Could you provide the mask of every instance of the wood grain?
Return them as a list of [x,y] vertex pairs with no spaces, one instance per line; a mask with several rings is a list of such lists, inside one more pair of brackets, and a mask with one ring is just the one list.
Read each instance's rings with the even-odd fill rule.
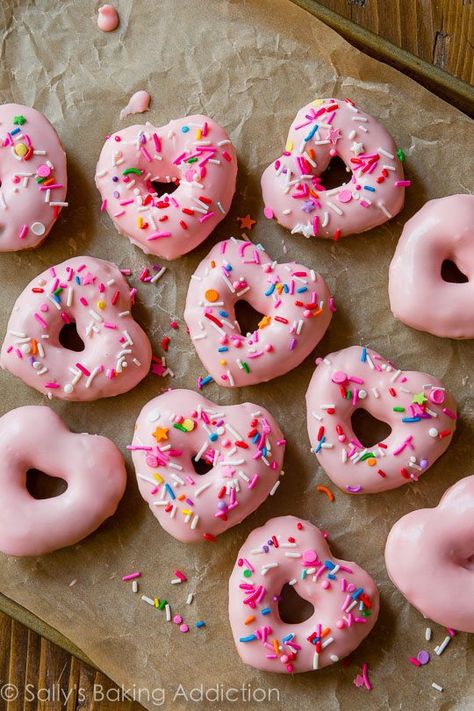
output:
[[[121,690],[103,674],[80,661],[62,649],[6,615],[0,612],[0,709],[11,711],[143,711],[143,707],[134,701],[122,700]],[[8,701],[9,690],[12,696]]]
[[360,26],[389,41],[397,47],[403,49],[446,72],[470,84],[474,84],[474,0],[318,0],[318,3]]

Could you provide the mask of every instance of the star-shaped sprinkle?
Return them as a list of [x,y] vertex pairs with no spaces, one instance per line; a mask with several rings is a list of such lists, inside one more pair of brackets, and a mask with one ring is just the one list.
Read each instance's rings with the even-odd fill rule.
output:
[[423,405],[427,400],[426,396],[422,392],[420,393],[415,393],[413,397],[412,402],[416,404]]
[[168,428],[157,427],[153,433],[153,436],[157,442],[159,442],[164,440],[168,440]]
[[87,285],[92,284],[94,283],[96,278],[92,273],[88,272],[83,278],[83,285]]
[[305,200],[303,204],[302,209],[305,213],[309,213],[312,212],[315,208],[315,207],[314,203],[310,200]]
[[13,124],[15,125],[22,126],[25,122],[26,124],[26,118],[22,115],[18,115],[13,117]]
[[328,139],[329,139],[334,146],[337,142],[342,136],[340,129],[334,129],[330,128],[326,137]]
[[246,229],[251,230],[256,222],[255,219],[254,221],[248,213],[246,216],[236,218],[239,220],[240,224],[240,229]]
[[232,478],[235,472],[235,470],[232,466],[228,465],[224,465],[221,469],[221,472],[223,477]]
[[364,151],[364,147],[363,143],[354,141],[352,145],[350,150],[356,155],[358,155]]

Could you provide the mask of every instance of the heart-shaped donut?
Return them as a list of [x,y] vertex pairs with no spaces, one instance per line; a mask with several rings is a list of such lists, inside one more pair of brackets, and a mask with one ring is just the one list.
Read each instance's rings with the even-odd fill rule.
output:
[[131,450],[140,493],[164,529],[176,538],[184,542],[211,540],[231,527],[237,525],[277,489],[285,450],[284,436],[272,415],[262,407],[251,403],[228,406],[214,404],[199,394],[189,390],[169,390],[147,403],[137,419]]
[[[198,355],[210,375],[218,384],[228,387],[238,387],[268,381],[293,369],[305,359],[322,338],[331,320],[334,307],[330,292],[323,277],[312,269],[296,263],[278,264],[264,251],[250,242],[231,239],[216,244],[192,276],[188,291],[184,316]],[[236,317],[235,306],[241,300],[248,302],[262,317],[254,333],[242,334]]]
[[[351,234],[363,232],[382,224],[397,214],[403,208],[405,187],[411,183],[404,179],[401,157],[391,136],[380,123],[357,107],[349,99],[341,100],[331,98],[314,101],[299,110],[290,128],[284,153],[264,171],[261,181],[266,217],[274,219],[293,233],[300,233],[308,237],[320,237],[336,239]],[[332,159],[337,157],[345,163],[349,178],[338,187],[327,189],[324,185],[324,173]]]
[[460,480],[446,491],[436,507],[416,510],[399,519],[389,533],[385,550],[386,567],[391,580],[411,604],[426,617],[446,627],[474,634],[474,475]]
[[235,190],[237,170],[237,155],[229,137],[224,129],[212,119],[200,114],[170,121],[166,126],[156,127],[149,123],[128,127],[108,137],[102,149],[96,168],[96,185],[102,196],[102,209],[107,211],[117,230],[146,253],[172,260],[192,250],[209,235],[228,212]]
[[[285,673],[302,672],[319,669],[338,661],[352,652],[371,631],[377,620],[379,609],[379,596],[375,582],[367,572],[354,563],[338,559],[333,556],[321,531],[311,523],[288,515],[269,520],[265,525],[252,531],[239,552],[229,583],[229,618],[237,650],[245,663],[260,670]],[[314,605],[314,613],[304,622],[289,625],[282,620],[279,610],[279,599],[285,585],[291,585],[301,598]]]
[[[319,361],[306,394],[308,433],[312,448],[324,470],[339,488],[350,494],[375,493],[395,488],[407,483],[417,481],[446,450],[450,443],[456,426],[456,404],[452,395],[436,377],[417,371],[403,371],[369,348],[353,346],[327,356]],[[372,432],[367,434],[372,441],[361,442],[354,431],[352,418],[358,410],[366,411],[373,417],[389,425],[391,432],[381,441],[374,440]]]

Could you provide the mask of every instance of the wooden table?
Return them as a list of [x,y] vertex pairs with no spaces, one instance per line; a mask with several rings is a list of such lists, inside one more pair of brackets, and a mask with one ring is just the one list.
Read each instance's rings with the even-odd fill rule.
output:
[[[474,0],[319,0],[293,0],[317,16],[361,49],[399,68],[469,113],[473,113],[474,49]],[[119,691],[109,679],[86,663],[5,614],[0,613],[0,707],[10,711],[80,711],[139,711],[143,707],[132,701],[117,702]],[[13,685],[12,697],[18,687],[18,697],[5,704],[1,694],[9,695],[4,683]],[[34,690],[49,689],[50,698],[42,691],[39,701],[31,699]],[[101,693],[110,700],[100,700]]]

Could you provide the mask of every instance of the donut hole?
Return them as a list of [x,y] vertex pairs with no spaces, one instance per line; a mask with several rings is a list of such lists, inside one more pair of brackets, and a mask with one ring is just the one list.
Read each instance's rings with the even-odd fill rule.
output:
[[465,562],[461,565],[465,568],[469,571],[470,571],[474,572],[474,554],[465,560]]
[[235,308],[235,318],[239,325],[241,333],[245,335],[251,335],[256,331],[261,320],[262,320],[263,314],[254,309],[248,302],[244,300],[236,301]]
[[441,269],[441,276],[444,282],[459,284],[467,283],[469,280],[467,276],[462,272],[454,261],[449,259],[447,259],[442,262]]
[[68,486],[67,482],[63,479],[59,477],[54,477],[49,475],[38,469],[32,468],[26,472],[26,488],[29,494],[35,499],[40,500],[54,498],[60,496],[67,490]]
[[282,589],[279,597],[278,604],[279,616],[284,623],[291,624],[296,624],[304,622],[314,614],[314,607],[311,602],[304,599],[300,596],[292,585],[286,583]]
[[352,429],[357,439],[362,443],[364,447],[369,448],[386,439],[391,433],[391,428],[387,423],[372,416],[367,410],[359,408],[354,411],[351,417],[351,421]]
[[319,176],[322,184],[327,190],[331,190],[340,186],[348,182],[348,178],[351,174],[350,170],[339,156],[335,156],[331,160],[324,172]]
[[59,343],[65,348],[72,351],[79,352],[83,351],[85,349],[85,345],[78,333],[75,322],[71,322],[71,323],[63,325],[59,334]]
[[197,475],[202,476],[208,473],[213,467],[213,463],[207,459],[202,457],[197,461],[195,461],[195,454],[192,458],[192,463],[194,470]]
[[159,198],[167,194],[169,195],[176,191],[179,186],[179,180],[176,178],[172,178],[168,181],[151,180],[151,184],[153,188],[153,192],[156,193]]

